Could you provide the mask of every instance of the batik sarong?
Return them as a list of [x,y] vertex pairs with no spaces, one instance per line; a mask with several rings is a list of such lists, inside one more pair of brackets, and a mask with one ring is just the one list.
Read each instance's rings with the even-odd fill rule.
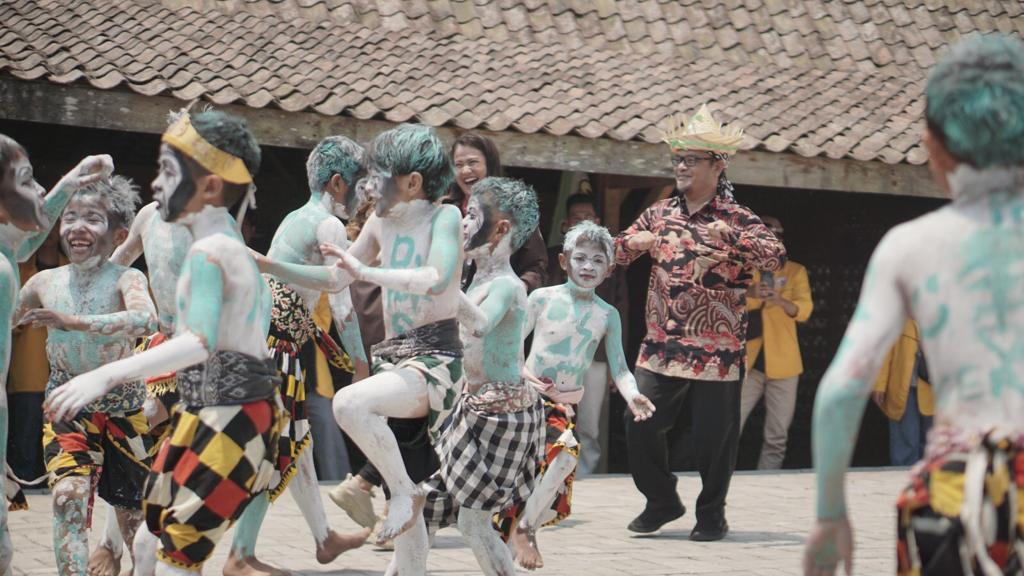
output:
[[[571,413],[567,406],[544,399],[545,445],[542,459],[539,464],[538,478],[542,476],[556,456],[564,451],[579,459],[579,445],[574,435],[568,445],[566,440],[575,428],[575,412]],[[554,500],[548,508],[542,512],[539,521],[539,526],[551,526],[557,524],[569,516],[571,512],[572,491],[575,475],[575,468],[565,479],[559,489]],[[498,529],[502,532],[503,539],[507,540],[515,529],[515,524],[526,502],[522,502],[503,510],[496,520]]]
[[312,441],[305,396],[310,392],[306,377],[307,366],[315,366],[315,346],[319,347],[332,365],[352,372],[352,365],[350,359],[325,331],[316,326],[311,313],[298,293],[288,285],[270,275],[265,275],[272,297],[271,324],[268,337],[268,348],[280,374],[280,391],[282,403],[289,420],[286,426],[282,427],[279,441],[277,469],[268,494],[272,501],[282,494],[296,471],[298,458]]
[[205,363],[182,370],[178,378],[178,388],[183,400],[175,406],[171,421],[171,432],[160,446],[147,482],[143,510],[148,529],[159,538],[158,559],[173,566],[197,572],[212,553],[216,544],[254,496],[268,488],[275,468],[277,444],[283,416],[277,405],[277,373],[272,361],[234,352],[218,351]]
[[371,349],[372,361],[371,370],[373,374],[401,369],[410,369],[422,374],[426,382],[429,408],[427,417],[428,431],[432,443],[436,444],[444,421],[452,411],[461,392],[463,383],[462,356],[463,352],[456,319],[448,319],[421,326],[374,345]]
[[533,489],[538,463],[542,456],[541,435],[543,427],[543,410],[539,397],[530,386],[523,383],[487,383],[476,391],[462,395],[442,432],[436,448],[440,459],[440,469],[424,483],[426,502],[423,513],[428,526],[444,527],[456,523],[458,508],[496,511],[526,501]]
[[148,424],[142,409],[128,412],[110,413],[97,413],[81,412],[69,421],[45,422],[43,429],[43,446],[46,469],[51,474],[49,484],[51,488],[59,481],[68,477],[89,477],[97,486],[98,495],[113,506],[126,509],[140,509],[143,489],[149,468],[153,439],[149,432]]
[[[934,576],[986,574],[1021,574],[1024,557],[1024,436],[1015,439],[995,438],[990,435],[972,445],[948,446],[948,451],[933,452],[912,469],[910,484],[900,493],[897,503],[897,571],[900,576]],[[930,448],[938,438],[939,434],[929,436]]]
[[[43,456],[51,489],[59,480],[69,477],[87,477],[92,480],[100,497],[115,507],[130,509],[140,509],[143,487],[151,459],[153,439],[149,434],[148,423],[141,408],[144,391],[141,382],[129,383],[93,402],[69,421],[45,422],[43,428]],[[70,373],[57,369],[51,369],[46,396],[71,379]],[[110,411],[93,411],[97,408],[110,408]]]

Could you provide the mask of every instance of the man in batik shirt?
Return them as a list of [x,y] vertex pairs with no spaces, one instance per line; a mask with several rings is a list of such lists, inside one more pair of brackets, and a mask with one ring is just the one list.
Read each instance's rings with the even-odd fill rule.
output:
[[626,418],[630,466],[635,484],[648,500],[645,510],[627,527],[633,532],[650,533],[686,513],[676,491],[676,479],[669,467],[666,432],[675,424],[688,391],[691,396],[695,450],[703,489],[697,500],[696,525],[689,538],[700,541],[720,540],[729,531],[723,510],[735,459],[738,438],[741,383],[743,379],[746,324],[745,295],[753,269],[772,271],[780,269],[786,253],[782,244],[750,210],[736,203],[725,171],[728,155],[737,150],[743,134],[736,128],[722,129],[704,105],[689,121],[672,125],[665,139],[671,150],[676,189],[670,197],[654,204],[616,239],[616,264],[626,265],[646,252],[653,258],[646,312],[647,331],[635,369],[639,390],[659,408],[652,418],[642,421]]

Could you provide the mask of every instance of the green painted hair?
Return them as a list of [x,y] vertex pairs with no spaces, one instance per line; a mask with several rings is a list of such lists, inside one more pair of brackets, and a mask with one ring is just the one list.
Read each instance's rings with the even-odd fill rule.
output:
[[511,246],[514,251],[520,248],[537,227],[539,220],[539,206],[536,194],[533,188],[520,180],[500,177],[487,177],[473,186],[471,192],[475,196],[486,194],[490,195],[494,200],[496,209],[508,216],[512,224],[511,233]]
[[589,220],[584,220],[572,227],[566,234],[563,243],[563,253],[570,255],[580,242],[589,242],[595,244],[600,247],[607,257],[609,264],[613,263],[614,257],[614,246],[612,237],[608,229]]
[[959,43],[936,65],[929,76],[926,90],[927,102],[925,114],[930,130],[939,137],[954,158],[978,168],[1024,164],[1024,45],[1017,39],[997,34],[984,36],[975,36]]
[[99,181],[84,187],[77,191],[75,195],[96,195],[105,205],[111,224],[111,228],[130,228],[133,222],[137,208],[140,203],[139,187],[129,178],[115,174],[108,179]]
[[446,148],[437,135],[434,129],[426,126],[409,124],[404,124],[382,133],[374,139],[369,158],[370,165],[389,171],[394,176],[406,175],[417,171],[423,178],[423,189],[428,200],[435,201],[441,198],[447,191],[454,179],[454,170]]
[[332,177],[336,174],[340,175],[349,188],[353,189],[362,173],[365,160],[365,152],[362,146],[344,136],[331,136],[322,140],[310,153],[306,165],[310,193],[318,193],[322,192]]

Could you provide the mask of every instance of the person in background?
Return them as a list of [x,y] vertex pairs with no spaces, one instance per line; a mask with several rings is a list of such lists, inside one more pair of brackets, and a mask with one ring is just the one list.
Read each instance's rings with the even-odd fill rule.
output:
[[[471,187],[488,176],[500,177],[504,175],[498,149],[492,140],[476,132],[467,132],[460,135],[452,145],[451,154],[455,169],[455,184],[442,201],[457,205],[465,216]],[[548,258],[545,242],[538,227],[527,238],[524,244],[511,256],[511,263],[514,271],[526,285],[528,293],[538,288],[546,285],[546,274],[548,266]],[[468,286],[472,280],[474,268],[467,263],[463,276],[463,287]]]
[[[20,326],[13,329],[13,334],[10,371],[8,375],[7,388],[11,414],[7,461],[15,475],[22,480],[34,479],[44,473],[42,454],[43,403],[45,387],[49,376],[49,366],[45,349],[47,329],[43,327]],[[54,228],[36,253],[27,260],[19,264],[19,274],[23,285],[38,272],[67,264],[68,260],[59,249],[59,228]]]
[[[607,436],[607,401],[609,389],[607,354],[603,345],[598,345],[593,361],[584,378],[585,393],[576,408],[576,432],[580,441],[579,461],[576,471],[577,477],[585,476],[599,471],[602,458],[602,445]],[[624,267],[613,267],[610,276],[597,287],[596,294],[619,312],[623,331],[628,325],[628,292]],[[591,194],[575,193],[566,198],[566,216],[561,225],[563,235],[580,222],[588,221],[600,224],[601,220],[597,213],[595,199]],[[566,272],[559,263],[559,256],[562,252],[562,246],[554,246],[548,249],[548,286],[562,285],[567,281]],[[628,338],[624,331],[621,337],[624,343]]]
[[[781,469],[785,455],[788,432],[794,413],[799,379],[803,366],[797,334],[797,324],[807,321],[813,310],[813,302],[806,267],[788,259],[782,269],[775,273],[756,273],[754,282],[748,291],[747,374],[742,387],[740,428],[741,432],[752,409],[763,396],[766,410],[764,436],[758,467],[763,470]],[[765,216],[761,219],[781,241],[784,230],[780,221],[772,216]]]
[[920,346],[920,335],[918,327],[912,320],[906,320],[902,334],[887,355],[878,374],[872,395],[872,399],[889,420],[890,442],[890,464],[898,466],[909,466],[923,458],[928,431],[931,427],[934,410],[934,401],[932,388],[928,381],[927,367]]

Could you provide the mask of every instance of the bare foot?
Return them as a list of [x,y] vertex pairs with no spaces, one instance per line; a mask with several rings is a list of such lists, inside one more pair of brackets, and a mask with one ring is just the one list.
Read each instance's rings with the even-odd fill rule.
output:
[[119,576],[121,560],[120,556],[115,556],[113,551],[110,548],[100,544],[96,548],[91,555],[88,562],[87,571],[88,576]]
[[516,528],[510,536],[509,543],[515,553],[517,563],[524,568],[531,570],[542,568],[544,564],[536,542],[535,531],[520,527],[517,522]]
[[231,550],[223,566],[223,576],[290,576],[289,572],[277,568],[263,563],[254,557],[239,558],[236,554],[235,550]]
[[378,533],[377,543],[379,544],[395,538],[411,528],[415,522],[422,520],[422,511],[425,504],[425,494],[417,487],[410,493],[393,493],[389,503],[388,513]]
[[366,540],[370,532],[370,529],[363,529],[355,532],[344,534],[340,534],[332,529],[329,534],[322,547],[318,547],[316,554],[317,561],[322,564],[327,564],[331,562],[344,552],[360,547]]

